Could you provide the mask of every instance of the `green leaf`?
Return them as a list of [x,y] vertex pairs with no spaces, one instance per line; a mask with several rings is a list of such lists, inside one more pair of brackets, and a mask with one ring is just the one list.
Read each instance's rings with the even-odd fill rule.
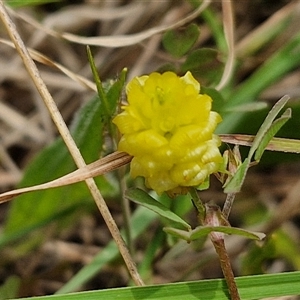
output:
[[233,234],[243,236],[250,239],[261,240],[265,237],[265,234],[251,231],[239,228],[226,226],[199,226],[197,227],[191,231],[186,231],[174,228],[168,227],[164,227],[164,231],[175,236],[185,240],[188,242],[190,242],[206,236],[210,233],[213,232],[221,232],[227,234]]
[[297,33],[279,49],[258,69],[246,80],[230,93],[223,97],[228,100],[224,105],[221,114],[223,118],[223,122],[218,125],[217,132],[220,133],[230,133],[236,130],[237,125],[244,120],[247,113],[225,113],[229,109],[243,103],[251,103],[256,102],[261,92],[284,77],[289,72],[296,69],[300,64],[299,48],[300,40],[300,34]]
[[165,227],[163,228],[164,232],[165,232],[171,235],[184,240],[188,242],[189,244],[191,241],[191,232],[189,231],[181,230],[176,228],[170,227]]
[[107,97],[105,92],[101,81],[93,57],[89,46],[87,46],[87,52],[88,58],[92,72],[94,80],[96,84],[98,95],[100,100],[103,104],[103,116],[110,116],[109,111],[109,107]]
[[19,7],[30,6],[41,5],[45,4],[50,3],[60,2],[60,0],[6,0],[5,3],[12,7],[16,8]]
[[186,71],[191,71],[198,81],[207,86],[216,83],[220,80],[222,73],[223,64],[219,61],[219,52],[214,49],[208,48],[202,48],[196,50],[192,52],[187,56],[186,61],[182,64],[181,69],[182,74],[188,72]]
[[212,110],[218,112],[220,111],[222,106],[223,106],[225,102],[224,98],[220,92],[213,88],[204,86],[201,86],[201,91],[200,89],[201,94],[206,94],[210,96],[213,100],[212,105]]
[[17,297],[19,289],[21,284],[21,280],[19,277],[15,276],[9,276],[5,281],[0,287],[0,300],[5,300],[15,298]]
[[194,45],[198,38],[200,33],[198,26],[195,24],[190,24],[190,25],[183,29],[179,29],[167,31],[163,36],[162,41],[162,43],[165,49],[171,54],[176,57],[180,57],[182,56],[190,50],[193,45]]
[[274,121],[268,130],[265,135],[262,139],[255,153],[254,159],[256,160],[254,161],[259,161],[261,158],[265,150],[265,149],[269,143],[275,135],[282,127],[291,117],[291,110],[289,107],[280,118]]
[[[16,198],[11,202],[8,217],[4,226],[4,230],[1,235],[1,239],[5,239],[6,235],[14,235],[21,231],[25,234],[27,228],[34,228],[39,224],[45,224],[45,220],[55,219],[57,215],[78,203],[82,203],[82,208],[86,207],[87,199],[90,199],[89,193],[84,183],[79,183],[74,185],[38,192],[26,194]],[[102,148],[102,131],[104,126],[100,117],[102,113],[102,105],[98,98],[95,97],[79,110],[75,118],[71,127],[71,131],[75,141],[79,148],[86,162],[89,163],[99,158],[99,154]],[[31,163],[26,169],[22,180],[20,186],[29,186],[52,180],[61,176],[75,169],[75,165],[63,141],[59,137],[55,142],[42,151]],[[104,185],[108,183],[100,177],[98,180]]]
[[[158,285],[138,287],[132,287],[109,289],[76,293],[63,295],[45,296],[39,297],[25,298],[29,300],[83,300],[81,299],[96,300],[102,299],[109,300],[117,300],[115,299],[130,300],[144,299],[151,300],[164,300],[168,299],[177,300],[195,300],[199,299],[222,300],[229,300],[228,288],[224,279],[213,279],[211,280],[206,280],[187,282],[173,283]],[[252,300],[270,297],[276,297],[290,295],[300,295],[300,290],[299,283],[300,271],[296,272],[289,272],[277,274],[270,274],[250,276],[237,277],[236,281],[240,295],[242,300]]]
[[203,236],[205,236],[212,232],[221,232],[227,234],[232,234],[242,236],[251,239],[258,240],[262,240],[265,236],[265,234],[251,231],[240,228],[233,227],[227,226],[200,226],[195,228],[195,229],[191,231],[191,237],[190,235],[191,240],[195,240]]
[[249,152],[249,153],[248,157],[250,161],[252,157],[255,151],[256,151],[265,135],[272,125],[273,122],[281,110],[286,104],[289,99],[289,97],[287,96],[283,96],[272,108],[268,114],[260,128],[257,133],[255,137],[252,145]]
[[129,189],[128,191],[127,189],[125,196],[130,200],[138,204],[142,205],[155,212],[161,216],[179,224],[188,229],[192,227],[187,223],[177,215],[174,213],[167,207],[153,198],[147,193],[144,191],[140,189]]
[[256,159],[260,159],[266,147],[277,132],[286,122],[291,116],[291,110],[289,109],[283,114],[281,118],[273,122],[281,110],[290,98],[288,96],[284,96],[274,105],[268,114],[260,128],[257,133],[254,139],[251,147],[249,151],[248,156],[243,163],[239,167],[237,171],[226,185],[224,191],[226,193],[235,193],[239,192],[245,179],[252,158],[255,152],[258,150],[255,156]]
[[237,193],[240,191],[246,176],[247,171],[250,165],[250,161],[247,157],[244,162],[239,166],[235,174],[234,175],[226,185],[225,184],[224,193],[230,194],[228,193]]

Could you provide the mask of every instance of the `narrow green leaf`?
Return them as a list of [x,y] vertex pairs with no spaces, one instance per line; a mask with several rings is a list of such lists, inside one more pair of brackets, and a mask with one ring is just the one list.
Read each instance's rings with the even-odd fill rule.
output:
[[191,231],[186,231],[174,228],[169,227],[165,227],[164,230],[166,232],[177,237],[187,241],[188,242],[207,236],[209,233],[214,232],[221,232],[227,234],[233,234],[243,236],[250,239],[261,240],[265,237],[265,234],[251,231],[239,228],[226,226],[199,226],[197,227]]
[[127,68],[124,68],[120,74],[119,78],[114,82],[109,84],[106,94],[108,102],[109,116],[110,119],[116,112],[116,108],[119,103],[123,89],[125,84],[127,72]]
[[261,158],[267,146],[272,139],[275,135],[282,127],[291,117],[291,110],[289,107],[280,118],[274,121],[268,130],[265,135],[262,139],[255,153],[254,159],[256,160],[254,161],[259,161]]
[[274,120],[285,105],[289,99],[289,96],[284,95],[275,105],[274,105],[268,114],[260,128],[257,133],[249,152],[249,153],[248,157],[250,161],[254,153],[257,149],[269,128],[271,127]]
[[243,103],[252,103],[257,101],[259,94],[267,88],[281,79],[289,72],[296,69],[300,64],[299,46],[300,44],[300,34],[297,33],[279,49],[257,70],[246,80],[244,80],[242,84],[224,97],[228,100],[224,105],[221,114],[223,118],[223,122],[218,125],[217,132],[220,133],[230,133],[234,131],[239,123],[246,117],[246,113],[225,113],[228,109]]
[[191,242],[191,232],[189,231],[181,230],[176,228],[170,227],[165,227],[163,228],[164,232],[165,232],[176,237],[184,240],[188,242],[188,243]]
[[190,225],[173,212],[167,207],[153,198],[147,193],[144,191],[140,189],[129,189],[128,191],[127,189],[125,196],[130,200],[138,204],[142,205],[155,212],[161,216],[177,223],[188,229],[191,229]]
[[182,56],[190,50],[193,45],[194,45],[198,38],[200,33],[198,26],[195,24],[190,24],[190,25],[183,29],[178,29],[167,31],[163,36],[162,43],[165,49],[171,54],[176,57],[180,57]]
[[109,107],[108,102],[105,91],[104,91],[97,69],[89,46],[87,46],[87,52],[88,58],[92,72],[97,89],[99,98],[103,103],[104,113],[104,115],[108,115],[109,117]]
[[250,161],[247,157],[244,162],[241,164],[237,170],[237,171],[231,179],[226,185],[224,189],[224,192],[228,194],[229,193],[237,193],[240,191],[246,176],[247,171],[250,165]]
[[203,236],[205,236],[212,232],[221,232],[226,234],[230,234],[239,235],[250,239],[261,240],[265,237],[265,234],[251,231],[240,228],[225,226],[200,226],[191,231],[190,238],[191,240],[195,240]]
[[[30,300],[83,300],[81,299],[96,300],[102,299],[109,300],[135,300],[139,299],[156,300],[164,300],[168,299],[177,300],[197,300],[201,299],[220,300],[229,300],[228,288],[224,279],[213,279],[211,280],[206,280],[187,282],[174,283],[150,286],[118,288],[84,292],[62,295],[47,296],[27,298],[25,299]],[[276,274],[270,274],[250,276],[237,277],[236,280],[240,295],[242,300],[252,300],[270,297],[276,297],[290,295],[300,295],[300,288],[299,284],[300,276],[300,271],[296,272],[291,272]]]

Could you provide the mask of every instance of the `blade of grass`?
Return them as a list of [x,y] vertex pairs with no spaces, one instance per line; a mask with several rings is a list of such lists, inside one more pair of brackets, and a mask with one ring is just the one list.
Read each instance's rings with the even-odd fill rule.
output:
[[[69,293],[77,290],[85,283],[97,274],[103,266],[111,261],[116,258],[119,254],[118,249],[114,241],[111,241],[104,249],[99,252],[89,264],[84,267],[62,287],[55,294],[60,294]],[[144,232],[149,225],[157,218],[156,214],[146,208],[140,206],[132,215],[130,222],[130,226],[132,229],[132,239],[135,239]]]
[[243,118],[245,117],[246,113],[242,113],[230,112],[230,108],[234,107],[241,104],[251,103],[256,101],[259,94],[269,86],[281,78],[290,71],[296,68],[300,63],[300,57],[299,53],[300,49],[300,34],[297,34],[287,43],[265,62],[253,75],[230,94],[225,97],[230,100],[223,107],[220,112],[223,118],[223,122],[218,125],[217,132],[220,133],[228,133],[233,132],[236,127]]
[[[85,292],[63,295],[47,296],[41,297],[25,298],[28,300],[80,300],[84,299],[95,300],[101,299],[110,300],[122,299],[123,300],[150,299],[161,300],[165,299],[180,300],[184,299],[187,300],[205,299],[216,300],[228,300],[227,286],[224,279],[214,279],[212,280],[206,280],[180,283],[176,283],[152,286],[138,287],[120,288]],[[270,274],[249,276],[245,276],[236,278],[237,283],[242,300],[251,300],[269,297],[276,297],[290,295],[300,295],[300,271],[276,274]]]

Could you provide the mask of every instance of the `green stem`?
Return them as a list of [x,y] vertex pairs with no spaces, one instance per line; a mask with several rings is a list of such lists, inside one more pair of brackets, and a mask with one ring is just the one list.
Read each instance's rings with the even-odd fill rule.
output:
[[197,211],[197,215],[200,225],[202,225],[204,224],[205,216],[205,207],[198,194],[196,189],[191,187],[189,192],[192,198],[192,201]]

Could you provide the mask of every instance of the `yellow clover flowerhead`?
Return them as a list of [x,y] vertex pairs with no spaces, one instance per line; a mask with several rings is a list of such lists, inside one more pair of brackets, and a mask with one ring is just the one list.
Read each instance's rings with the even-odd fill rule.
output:
[[119,145],[118,150],[126,152],[133,156],[131,164],[131,174],[134,178],[140,176],[145,177],[146,185],[160,194],[165,191],[172,193],[175,189],[201,185],[209,175],[218,171],[222,158],[218,148],[221,142],[218,136],[213,133],[221,118],[218,113],[211,111],[212,99],[207,95],[199,94],[200,85],[189,71],[182,77],[178,77],[174,72],[167,72],[160,74],[155,72],[147,76],[135,77],[127,86],[126,91],[128,99],[128,105],[122,107],[123,111],[112,120],[117,126],[122,135]]

